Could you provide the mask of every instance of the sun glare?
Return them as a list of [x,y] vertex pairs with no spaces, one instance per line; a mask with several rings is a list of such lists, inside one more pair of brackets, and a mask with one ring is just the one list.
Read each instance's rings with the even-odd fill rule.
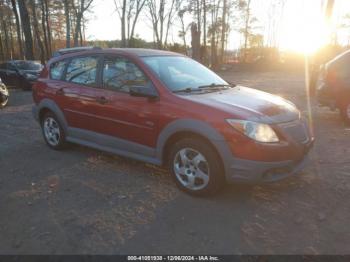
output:
[[327,43],[328,34],[329,30],[327,28],[323,14],[321,10],[321,6],[315,6],[315,1],[306,1],[299,5],[295,5],[285,10],[287,10],[283,20],[281,36],[281,49],[302,53],[310,56]]

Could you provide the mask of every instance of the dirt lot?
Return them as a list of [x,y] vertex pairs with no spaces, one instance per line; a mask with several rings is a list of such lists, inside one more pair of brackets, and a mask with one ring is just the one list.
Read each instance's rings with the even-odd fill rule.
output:
[[[26,254],[30,253],[53,254],[112,254],[140,253],[145,254],[204,254],[350,254],[350,161],[349,157],[350,129],[344,127],[336,112],[320,109],[311,103],[313,125],[317,141],[311,155],[311,164],[299,175],[275,184],[250,186],[230,185],[219,195],[211,198],[193,198],[177,190],[166,172],[146,164],[74,145],[62,152],[51,151],[43,142],[38,124],[33,120],[31,113],[32,100],[30,92],[12,91],[9,106],[0,112],[0,254]],[[255,73],[229,72],[222,74],[227,80],[275,93],[291,100],[299,106],[304,115],[308,115],[303,75],[276,73]]]

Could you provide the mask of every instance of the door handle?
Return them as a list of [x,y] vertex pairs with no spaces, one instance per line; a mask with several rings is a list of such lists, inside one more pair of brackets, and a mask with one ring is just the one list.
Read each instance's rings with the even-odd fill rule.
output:
[[61,88],[56,91],[56,95],[64,95],[65,94],[64,89],[65,88]]
[[97,102],[101,104],[105,104],[109,102],[108,101],[105,97],[102,96],[102,97],[97,98]]

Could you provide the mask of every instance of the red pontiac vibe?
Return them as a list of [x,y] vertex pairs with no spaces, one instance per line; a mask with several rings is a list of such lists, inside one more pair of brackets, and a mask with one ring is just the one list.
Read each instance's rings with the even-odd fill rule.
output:
[[266,182],[277,181],[300,171],[304,166],[310,149],[314,140],[305,121],[301,118],[300,113],[294,104],[277,96],[253,89],[228,83],[206,67],[187,57],[176,53],[156,50],[135,49],[72,48],[59,50],[46,65],[33,89],[33,96],[35,103],[33,110],[34,117],[39,121],[45,141],[52,149],[62,149],[67,142],[72,142],[158,165],[167,165],[177,185],[186,192],[199,195],[214,193],[226,182]]

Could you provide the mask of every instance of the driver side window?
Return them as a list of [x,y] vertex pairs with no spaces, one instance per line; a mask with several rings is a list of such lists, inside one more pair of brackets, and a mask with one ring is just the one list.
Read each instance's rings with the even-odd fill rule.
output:
[[102,76],[103,83],[103,87],[111,90],[124,92],[129,93],[130,86],[146,86],[148,81],[147,77],[144,74],[134,63],[129,60],[125,58],[119,57],[108,57],[104,60]]

